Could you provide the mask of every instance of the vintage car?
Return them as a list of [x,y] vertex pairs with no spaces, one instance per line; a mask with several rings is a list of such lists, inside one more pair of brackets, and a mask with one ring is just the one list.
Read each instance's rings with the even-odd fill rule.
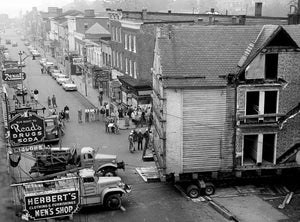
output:
[[65,82],[62,84],[63,89],[66,91],[77,91],[77,85],[71,80],[69,80]]

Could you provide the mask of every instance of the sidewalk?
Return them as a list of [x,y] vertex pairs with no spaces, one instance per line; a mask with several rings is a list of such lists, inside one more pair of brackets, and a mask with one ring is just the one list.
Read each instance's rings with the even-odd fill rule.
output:
[[[82,76],[75,75],[71,75],[72,81],[73,79],[76,85],[77,85],[78,91],[81,95],[83,97],[89,102],[91,106],[90,108],[100,108],[100,104],[98,98],[99,92],[95,89],[89,84],[88,83],[86,89],[84,79]],[[49,61],[53,62],[55,65],[59,66],[62,71],[67,74],[67,69],[63,64],[59,63],[56,59],[52,57],[47,53],[45,53],[43,49],[39,47],[36,48],[41,52],[41,54],[45,55],[48,60]],[[122,129],[134,129],[137,127],[131,122],[133,121],[130,121],[129,126],[125,126],[125,121],[124,119],[120,119],[120,124],[119,128]],[[107,96],[103,95],[103,103],[109,101],[109,99]]]

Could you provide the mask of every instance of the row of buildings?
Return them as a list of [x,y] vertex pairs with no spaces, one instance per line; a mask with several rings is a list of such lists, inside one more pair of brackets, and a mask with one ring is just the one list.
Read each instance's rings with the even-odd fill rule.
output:
[[[82,12],[73,10],[65,12],[58,8],[49,8],[47,12],[38,12],[35,8],[25,16],[25,22],[28,34],[51,52],[57,61],[70,67],[70,74],[84,75],[84,81],[111,98],[114,104],[126,106],[152,106],[154,119],[154,134],[155,150],[159,167],[163,175],[170,174],[178,175],[182,173],[231,171],[238,168],[240,172],[250,168],[256,170],[269,169],[281,163],[280,168],[294,167],[300,140],[299,98],[300,27],[296,25],[288,25],[289,21],[297,21],[284,17],[264,17],[261,13],[261,4],[256,4],[255,16],[246,16],[216,15],[212,12],[208,14],[189,14],[166,12],[108,10],[104,13],[96,14],[93,9]],[[73,65],[73,58],[83,58],[85,67]]]

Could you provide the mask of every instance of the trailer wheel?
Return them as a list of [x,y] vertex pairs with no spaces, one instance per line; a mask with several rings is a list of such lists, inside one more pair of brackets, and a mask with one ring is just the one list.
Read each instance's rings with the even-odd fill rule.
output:
[[121,206],[121,199],[119,194],[108,194],[108,195],[105,200],[105,207],[106,207],[110,210],[116,210],[120,208]]
[[215,192],[215,186],[211,183],[206,183],[206,188],[205,186],[204,191],[205,195],[209,196],[214,194]]
[[192,198],[196,198],[200,196],[200,189],[195,185],[189,185],[187,188],[187,195]]

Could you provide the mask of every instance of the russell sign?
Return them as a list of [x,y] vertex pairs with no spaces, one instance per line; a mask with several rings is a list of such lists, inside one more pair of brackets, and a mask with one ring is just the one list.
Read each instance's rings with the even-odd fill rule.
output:
[[9,125],[10,126],[9,130],[10,136],[10,142],[12,146],[16,146],[29,145],[36,144],[43,141],[45,134],[45,126],[44,119],[36,114],[31,112],[24,112],[26,113],[16,115],[10,120]]

